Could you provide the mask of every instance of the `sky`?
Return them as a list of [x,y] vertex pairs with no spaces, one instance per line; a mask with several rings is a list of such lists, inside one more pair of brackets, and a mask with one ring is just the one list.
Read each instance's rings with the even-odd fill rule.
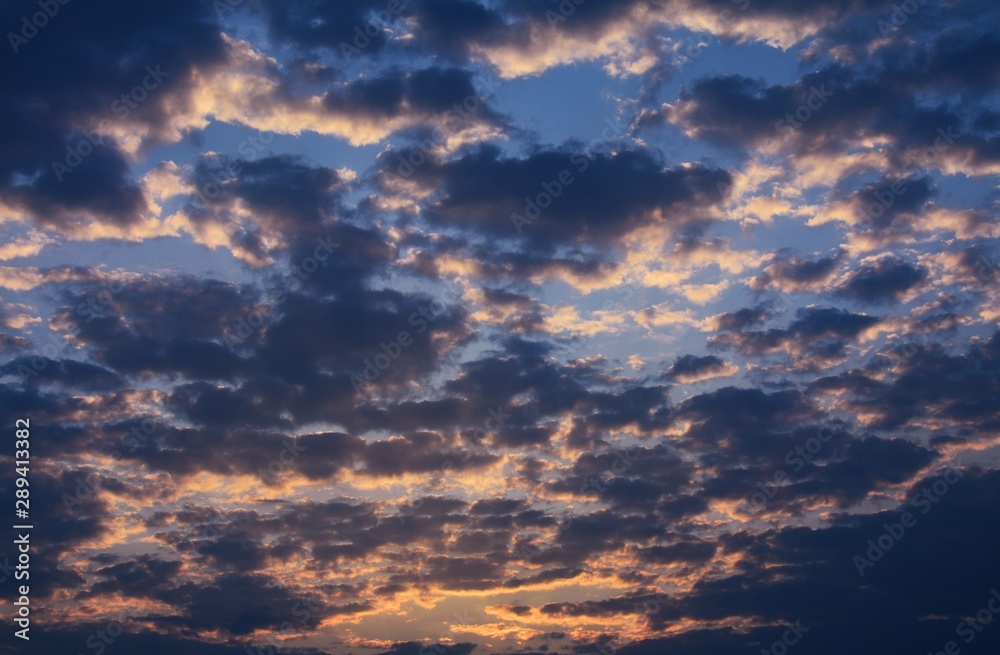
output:
[[0,412],[11,439],[0,452],[2,498],[32,501],[10,525],[31,522],[29,553],[16,546],[25,529],[4,529],[0,653],[81,654],[511,655],[995,654],[1000,646],[1000,191],[1000,6],[991,0],[170,0],[16,0],[0,6]]

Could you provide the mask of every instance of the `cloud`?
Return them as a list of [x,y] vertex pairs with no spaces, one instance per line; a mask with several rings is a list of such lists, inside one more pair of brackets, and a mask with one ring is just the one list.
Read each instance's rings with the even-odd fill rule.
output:
[[809,291],[821,291],[836,271],[843,258],[843,252],[826,257],[815,259],[801,258],[789,252],[780,252],[775,254],[770,263],[766,265],[761,274],[752,280],[749,286],[758,291],[773,288],[787,293]]
[[[61,6],[37,35],[9,51],[0,161],[0,214],[10,246],[0,249],[0,411],[7,426],[31,418],[32,468],[32,601],[48,619],[35,641],[40,652],[75,652],[116,620],[124,627],[108,651],[222,654],[277,648],[302,654],[495,655],[777,652],[775,642],[802,626],[802,652],[938,652],[982,606],[997,571],[991,515],[995,514],[1000,341],[996,278],[997,70],[996,7],[982,0],[900,5],[880,0],[530,3],[522,0],[254,3]],[[854,558],[898,532],[905,511],[917,518],[861,576]],[[7,7],[0,18],[19,31],[24,8]],[[996,649],[988,625],[967,649]],[[570,106],[584,91],[604,104]]]
[[[626,150],[615,153],[583,153],[572,150],[546,150],[524,158],[506,158],[497,147],[483,146],[449,161],[429,161],[414,170],[406,192],[430,196],[422,213],[433,227],[456,229],[477,240],[489,239],[501,249],[467,248],[472,256],[485,260],[472,268],[481,274],[528,276],[567,266],[577,275],[597,274],[612,248],[640,230],[656,228],[680,238],[692,231],[698,231],[712,219],[703,207],[719,203],[725,195],[720,189],[730,180],[726,171],[690,164],[667,169],[650,151]],[[385,170],[380,174],[384,185],[390,185],[393,173]]]
[[927,278],[927,270],[894,257],[890,256],[864,262],[847,275],[835,293],[864,302],[874,303],[899,302],[902,296],[916,287]]
[[863,314],[854,314],[844,310],[833,308],[808,307],[797,311],[795,319],[785,328],[769,328],[765,330],[750,330],[739,332],[726,332],[711,338],[708,343],[713,347],[729,348],[748,356],[760,356],[784,351],[800,356],[809,355],[825,358],[842,357],[848,345],[861,339],[866,332],[880,322],[880,318]]
[[690,383],[718,377],[730,376],[740,369],[713,355],[708,355],[700,357],[692,355],[684,355],[675,360],[664,375],[668,379],[683,383]]

